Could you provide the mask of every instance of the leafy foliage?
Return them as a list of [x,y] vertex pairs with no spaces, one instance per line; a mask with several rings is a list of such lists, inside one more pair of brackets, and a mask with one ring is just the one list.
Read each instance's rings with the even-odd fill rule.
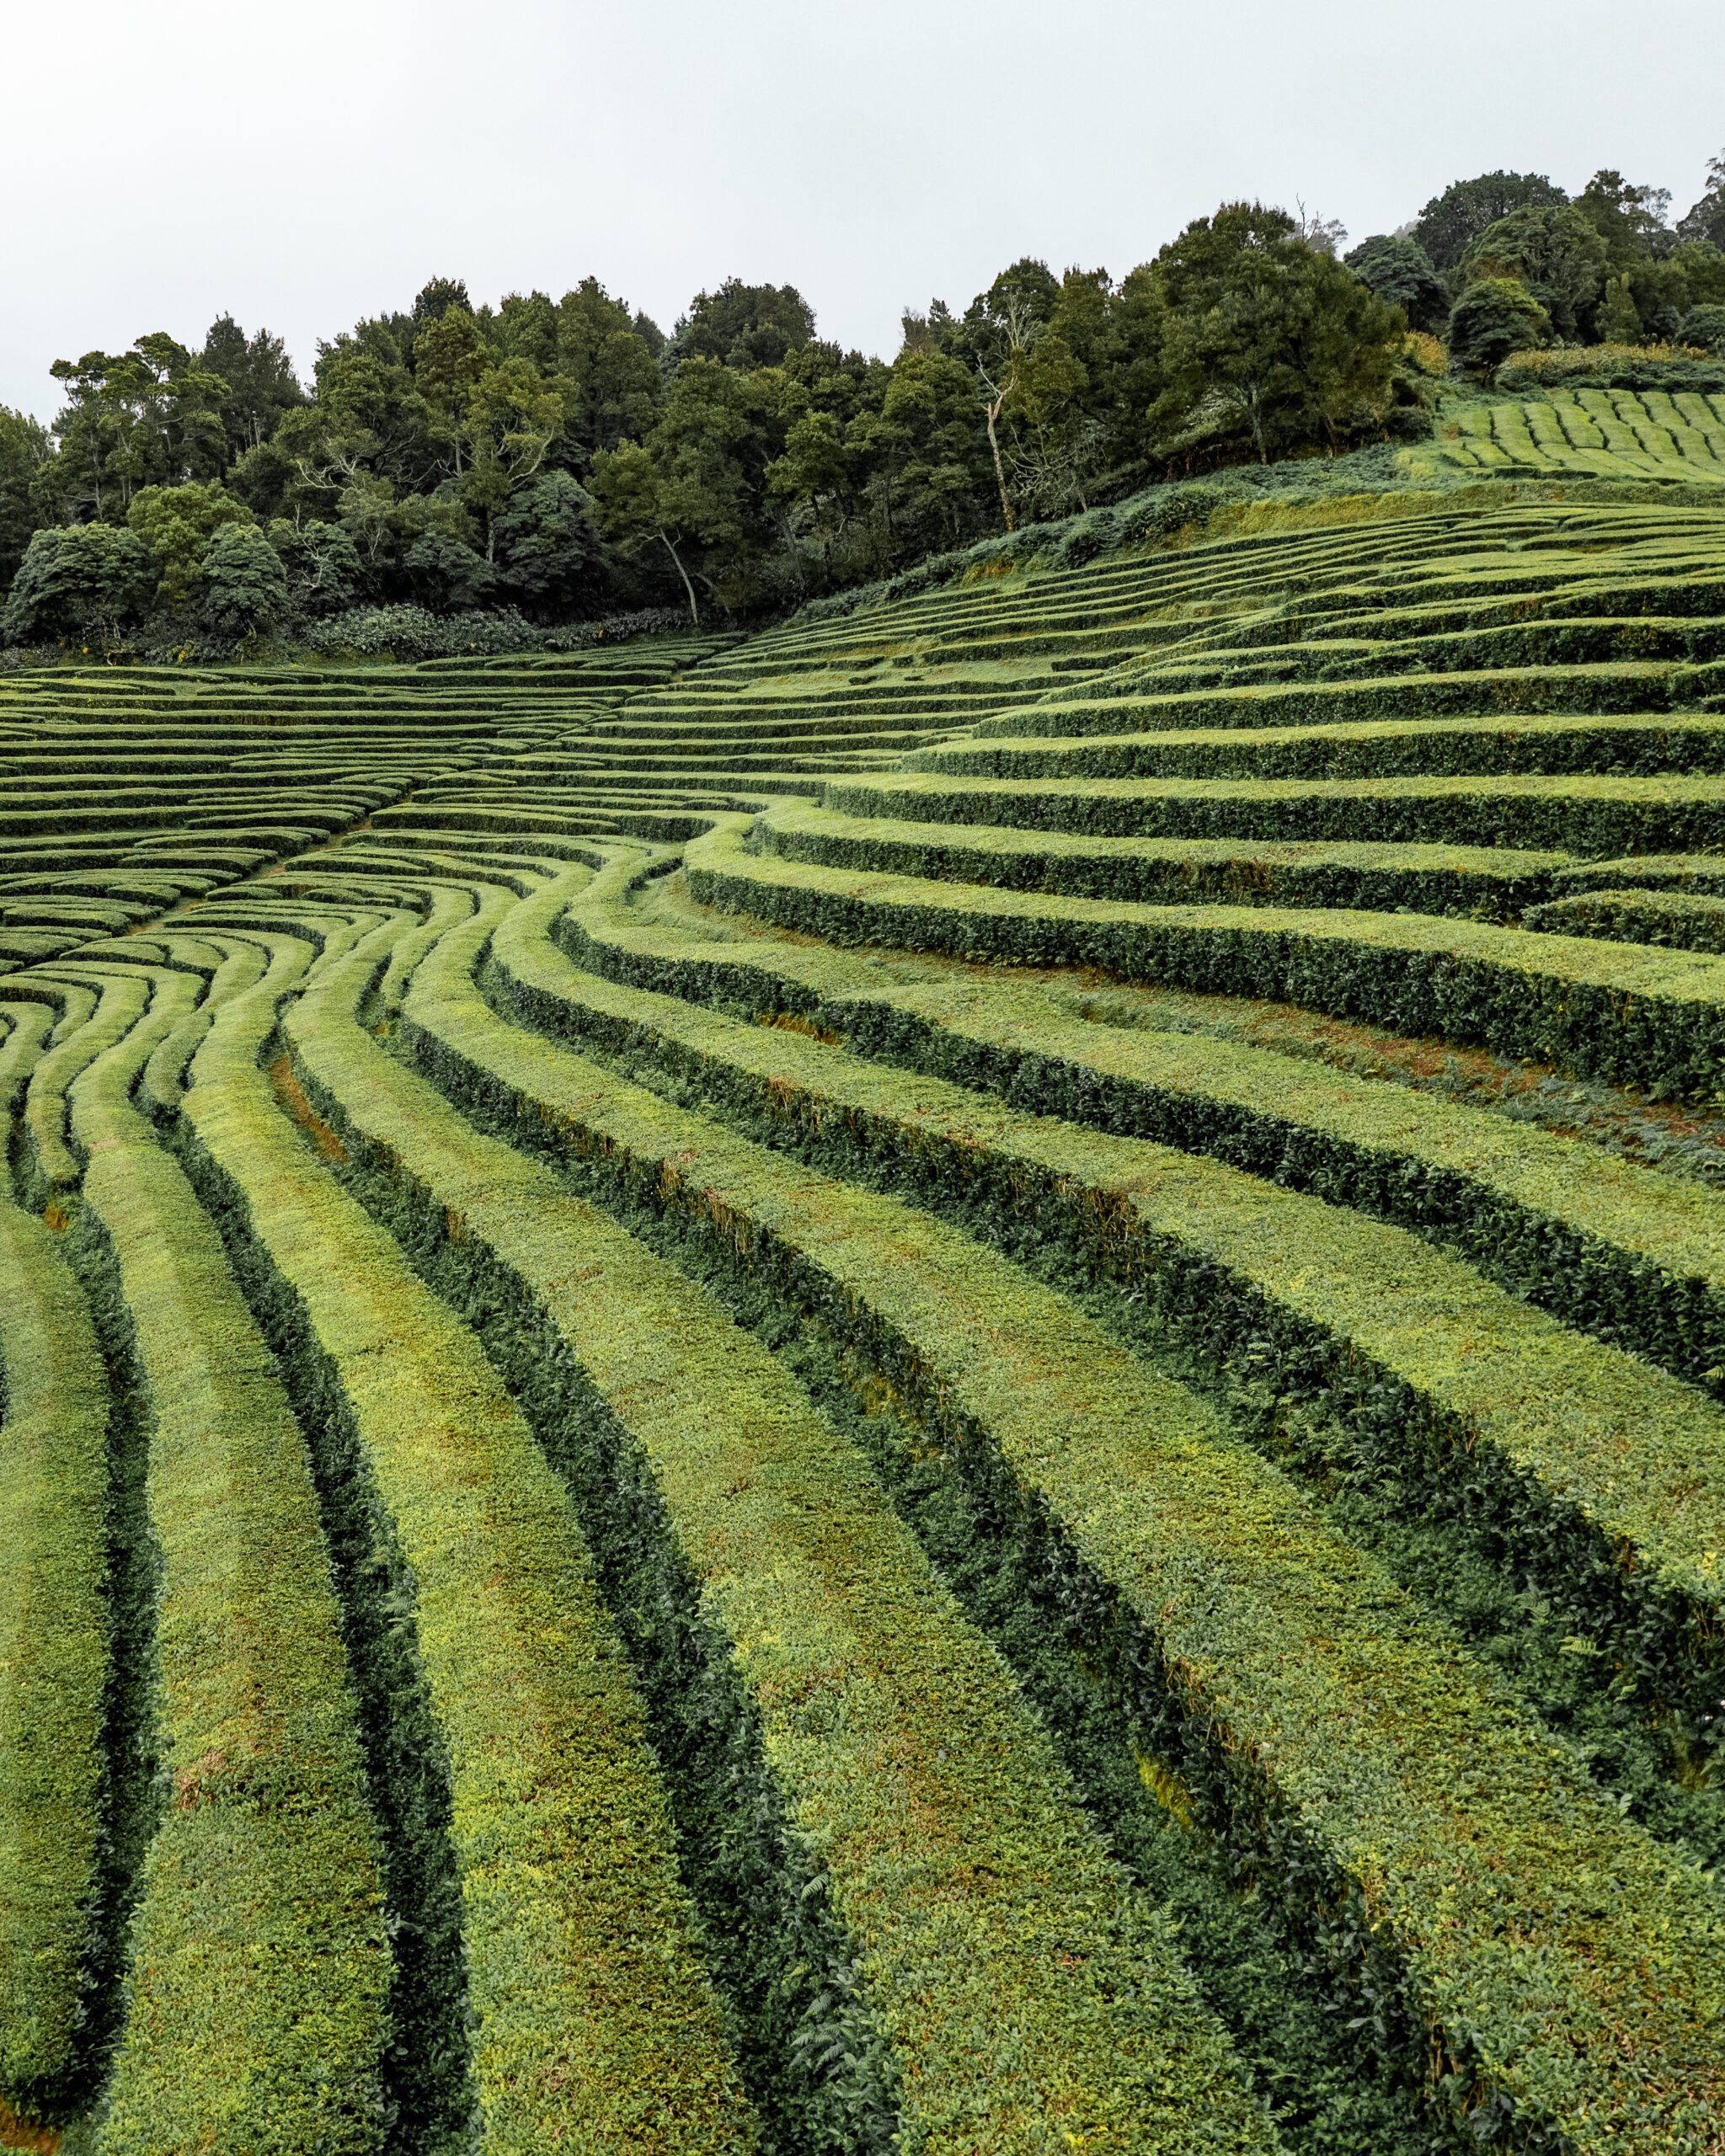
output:
[[[34,528],[126,521],[140,496],[159,565],[151,638],[185,637],[200,604],[201,551],[213,527],[188,489],[216,488],[268,531],[289,571],[286,635],[344,610],[414,607],[447,617],[513,607],[549,626],[611,610],[681,606],[692,619],[756,617],[911,572],[918,563],[1027,526],[1100,515],[1161,481],[1428,435],[1446,360],[1432,340],[1450,334],[1454,371],[1479,376],[1511,353],[1551,343],[1669,344],[1697,309],[1725,305],[1721,165],[1700,202],[1674,227],[1667,195],[1603,167],[1573,200],[1545,174],[1500,171],[1455,182],[1399,232],[1373,235],[1346,257],[1338,221],[1257,202],[1226,203],[1126,273],[1019,259],[961,307],[937,298],[903,315],[900,346],[889,361],[820,339],[814,309],[797,286],[727,278],[697,295],[670,335],[590,275],[557,298],[537,290],[478,302],[461,278],[431,278],[408,306],[365,318],[321,345],[302,387],[278,337],[221,316],[195,350],[161,332],[54,366],[67,401],[49,437],[15,415],[0,415],[0,579],[13,571]],[[99,616],[72,609],[55,634],[79,634]]]
[[1344,257],[1347,265],[1381,300],[1401,307],[1412,328],[1432,333],[1442,329],[1451,302],[1449,291],[1423,247],[1413,237],[1398,234],[1370,237]]
[[1493,371],[1512,354],[1535,348],[1550,341],[1551,325],[1545,309],[1518,280],[1485,275],[1466,287],[1451,313],[1447,336],[1451,360],[1456,367],[1483,374]]
[[1564,340],[1578,339],[1599,297],[1610,259],[1609,245],[1579,207],[1562,204],[1516,210],[1493,224],[1470,243],[1461,260],[1466,282],[1509,280],[1519,281],[1546,315],[1553,330]]
[[1725,304],[1708,303],[1695,307],[1685,319],[1682,327],[1683,342],[1725,358]]
[[1155,270],[1165,312],[1164,387],[1155,408],[1178,448],[1217,440],[1247,443],[1260,462],[1296,448],[1338,447],[1386,405],[1402,323],[1396,313],[1325,251],[1305,243],[1285,212],[1236,203],[1195,224],[1157,257]]
[[281,558],[255,525],[228,523],[216,532],[206,551],[204,564],[205,585],[202,608],[205,622],[220,635],[235,638],[254,637],[278,625],[286,613],[289,599],[288,577]]
[[146,544],[128,528],[98,524],[38,531],[30,540],[11,590],[3,620],[5,640],[23,644],[56,637],[74,638],[97,628],[116,628],[137,618],[150,602],[157,581],[155,564]]
[[1426,205],[1411,233],[1438,270],[1446,270],[1459,265],[1470,244],[1493,225],[1517,210],[1559,205],[1567,200],[1564,191],[1544,175],[1498,171],[1469,180],[1455,182]]
[[254,525],[250,511],[216,481],[169,488],[147,487],[134,496],[126,514],[127,525],[147,545],[158,572],[158,599],[169,608],[184,608],[191,603],[199,590],[206,552],[214,536],[227,525]]

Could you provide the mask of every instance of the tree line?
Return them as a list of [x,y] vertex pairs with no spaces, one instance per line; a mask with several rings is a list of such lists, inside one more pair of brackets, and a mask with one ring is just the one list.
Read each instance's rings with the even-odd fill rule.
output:
[[1667,195],[1603,170],[1573,200],[1545,176],[1499,172],[1452,184],[1399,232],[1346,248],[1339,225],[1258,204],[1225,204],[1124,276],[1019,260],[959,311],[939,301],[906,316],[890,363],[825,341],[798,290],[732,279],[698,296],[670,334],[590,277],[558,300],[537,291],[476,306],[461,280],[434,279],[406,310],[371,316],[322,345],[302,385],[280,339],[221,318],[195,350],[163,332],[53,366],[65,402],[51,426],[0,409],[0,641],[27,644],[139,632],[235,643],[382,606],[455,616],[505,609],[532,623],[571,622],[622,608],[676,606],[697,619],[773,611],[987,536],[1118,499],[1159,478],[1240,462],[1326,452],[1426,430],[1432,366],[1408,329],[1444,339],[1452,368],[1483,373],[1511,351],[1543,344],[1687,340],[1725,353],[1725,157],[1696,205],[1674,225]]
[[1701,199],[1674,225],[1669,191],[1631,183],[1616,169],[1600,169],[1573,200],[1546,175],[1500,171],[1452,184],[1397,234],[1372,236],[1346,256],[1347,264],[1381,297],[1402,307],[1412,328],[1443,337],[1451,366],[1461,372],[1487,373],[1514,352],[1558,344],[1683,344],[1725,355],[1725,154],[1712,162]]

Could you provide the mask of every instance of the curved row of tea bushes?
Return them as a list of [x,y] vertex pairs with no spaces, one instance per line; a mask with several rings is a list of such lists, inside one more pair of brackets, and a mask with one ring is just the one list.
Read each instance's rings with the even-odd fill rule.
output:
[[1301,592],[1293,605],[1196,632],[1187,643],[1224,643],[1236,649],[1263,645],[1321,645],[1330,636],[1361,637],[1372,641],[1525,624],[1553,624],[1600,618],[1617,624],[1649,619],[1658,631],[1672,622],[1725,616],[1725,553],[1715,539],[1684,549],[1681,568],[1672,568],[1669,557],[1644,556],[1638,574],[1610,554],[1595,555],[1593,571],[1559,576],[1503,574],[1482,584],[1442,577],[1402,586],[1390,579],[1359,583],[1344,579]]
[[1630,1828],[1435,1625],[1419,1616],[1373,1562],[1326,1529],[1291,1483],[1224,1433],[1194,1399],[1125,1355],[1074,1305],[932,1217],[765,1150],[494,1017],[465,974],[483,938],[440,945],[416,974],[401,1022],[405,1043],[439,1082],[526,1147],[562,1160],[589,1185],[684,1218],[710,1248],[823,1319],[862,1366],[980,1476],[1005,1476],[994,1502],[1044,1506],[1102,1595],[1103,1632],[1134,1659],[1162,1766],[1309,1943],[1313,1968],[1404,2068],[1423,2058],[1428,2098],[1451,2116],[1483,2111],[1507,2144],[1700,2155],[1712,2134],[1724,2071],[1725,1916],[1703,1876]]
[[839,944],[879,943],[1031,965],[1087,965],[1124,979],[1296,1003],[1338,1017],[1363,1018],[1409,1035],[1439,1035],[1664,1095],[1725,1091],[1725,1043],[1719,1024],[1725,970],[1710,956],[1644,952],[1449,919],[1413,915],[1211,906],[1161,907],[1023,894],[929,879],[835,871],[749,853],[734,826],[721,826],[686,848],[689,888],[700,900]]
[[1605,888],[1571,894],[1529,909],[1525,925],[1541,932],[1595,937],[1612,941],[1648,944],[1725,955],[1725,897],[1678,889]]
[[[141,970],[115,969],[90,975],[61,969],[55,977],[72,997],[49,1044],[36,1060],[24,1095],[20,1134],[24,1149],[24,1176],[28,1199],[40,1207],[76,1187],[83,1171],[68,1137],[68,1101],[71,1085],[99,1054],[123,1040],[144,1017],[152,1001],[152,977]],[[181,985],[176,983],[163,994],[179,994]],[[41,974],[32,977],[31,987],[40,987]]]
[[1551,896],[1553,875],[1570,864],[1567,854],[1432,845],[1081,836],[996,825],[921,822],[889,816],[853,816],[798,800],[766,811],[754,825],[753,843],[782,858],[826,867],[1105,899],[1157,903],[1201,902],[1423,912],[1507,921]]
[[1626,888],[1673,890],[1717,897],[1725,894],[1725,855],[1642,855],[1578,864],[1562,873],[1557,888],[1566,893]]
[[1139,695],[1156,684],[1176,690],[1231,686],[1246,674],[1282,681],[1337,681],[1365,676],[1377,680],[1477,673],[1487,677],[1514,670],[1653,664],[1692,671],[1711,687],[1717,662],[1725,654],[1725,621],[1686,615],[1664,618],[1647,611],[1614,617],[1607,595],[1587,616],[1481,623],[1460,628],[1432,625],[1386,611],[1359,625],[1332,617],[1319,624],[1287,623],[1307,633],[1253,640],[1195,638],[1167,654],[1161,665],[1134,671],[1131,686]]
[[[1359,777],[1605,774],[1616,776],[1716,772],[1725,767],[1725,718],[1711,713],[1508,718],[1495,715],[1148,733],[1123,731],[1066,739],[1057,730],[1008,737],[973,736],[920,752],[904,764],[905,773],[979,777],[1337,779]],[[1025,715],[1041,725],[1048,707]],[[861,784],[858,801],[871,799],[874,789]]]
[[387,1969],[375,1839],[365,1800],[353,1706],[304,1447],[271,1360],[228,1271],[220,1241],[184,1177],[128,1097],[155,1038],[147,1027],[104,1049],[72,1086],[72,1137],[83,1162],[82,1203],[75,1225],[107,1335],[127,1350],[148,1412],[147,1511],[161,1569],[156,1636],[163,1809],[147,1856],[132,1931],[125,2028],[95,2146],[100,2156],[159,2156],[200,2148],[283,2156],[339,2156],[382,2148],[385,2128],[379,2080]]
[[1725,842],[1725,777],[1509,776],[1342,780],[969,779],[891,773],[836,782],[824,791],[826,807],[852,815],[973,825],[995,824],[1099,836],[1216,838],[1446,845],[1546,850],[1599,856],[1636,851],[1686,851]]
[[1418,1232],[1461,1256],[1493,1281],[1577,1326],[1717,1391],[1725,1385],[1725,1201],[1703,1187],[1601,1153],[1582,1142],[1445,1097],[1393,1086],[1309,1060],[1198,1033],[1090,1024],[1042,985],[995,980],[895,981],[851,955],[786,942],[725,944],[641,926],[621,902],[632,867],[625,861],[585,890],[571,883],[524,907],[498,947],[505,958],[547,928],[579,964],[616,981],[757,1019],[786,1018],[860,1053],[998,1095],[1013,1107],[1190,1150]]
[[[404,1570],[399,1588],[448,1767],[478,2121],[475,2146],[486,2152],[749,2149],[753,2127],[725,2047],[676,1868],[670,1822],[622,1656],[601,1609],[567,1498],[473,1336],[412,1273],[395,1243],[333,1181],[274,1102],[257,1055],[275,1018],[273,994],[227,1002],[198,1054],[181,1110],[192,1167],[312,1421],[338,1430],[359,1457]],[[391,922],[360,947],[381,960],[403,930]]]
[[86,1959],[98,1882],[101,1828],[103,1695],[107,1666],[105,1604],[108,1394],[107,1375],[87,1308],[54,1233],[3,1198],[0,1201],[0,1511],[6,1550],[0,1568],[0,2098],[26,2116],[57,2111],[77,2065]]
[[[679,1572],[687,1572],[694,1638],[659,1641],[692,1723],[722,1708],[728,1672],[745,1726],[757,1725],[766,1780],[750,1789],[744,1737],[731,1739],[734,1805],[787,1812],[793,1906],[775,1912],[769,1883],[731,1919],[745,1933],[766,1918],[797,1944],[795,1901],[821,1893],[854,1943],[857,2004],[886,2037],[896,2116],[871,2121],[857,2089],[844,2147],[917,2147],[935,2156],[993,2156],[1094,2145],[1162,2156],[1277,2146],[1220,2029],[1196,2002],[1167,1927],[1139,1902],[1093,1840],[1065,1776],[1005,1673],[885,1504],[862,1459],[831,1429],[782,1369],[696,1287],[529,1159],[469,1128],[421,1079],[389,1060],[353,1020],[364,974],[350,960],[285,1015],[296,1067],[363,1163],[372,1203],[398,1214],[409,1240],[491,1311],[493,1337],[520,1337],[522,1379],[540,1372],[542,1431],[574,1454],[568,1470],[636,1552],[660,1513],[666,1572],[637,1621],[675,1634]],[[805,2004],[803,2030],[821,2078],[866,2079],[867,2057],[820,2058],[826,2044],[863,2041],[830,1999]],[[483,935],[501,901],[491,894],[469,934],[449,937],[419,969],[410,1003]],[[635,1454],[652,1502],[630,1508],[625,1466]],[[702,1636],[720,1670],[702,1686],[697,1651]],[[793,2005],[808,1972],[780,1968]]]
[[[1235,728],[1262,728],[1386,720],[1473,718],[1485,712],[1528,717],[1695,711],[1725,689],[1725,661],[1691,665],[1621,660],[1585,665],[1558,665],[1288,682],[1268,679],[1226,684],[1231,668],[1211,686],[1147,686],[1142,693],[1124,675],[1099,696],[1088,683],[1079,698],[1059,693],[1033,707],[1034,724],[1051,735]],[[1029,713],[1021,708],[979,723],[975,736],[1023,736]]]
[[0,1038],[0,1112],[9,1131],[35,1067],[49,1043],[59,1014],[50,1003],[21,1000],[0,1001],[0,1023],[7,1027],[3,1038]]
[[[175,934],[168,943],[152,947],[164,963],[200,976],[209,985],[195,1001],[175,998],[180,1006],[177,1017],[152,1047],[139,1074],[135,1098],[145,1113],[158,1119],[171,1113],[179,1098],[187,1064],[207,1030],[216,1006],[254,984],[264,971],[264,956],[255,946],[223,947]],[[141,949],[140,959],[151,954]]]

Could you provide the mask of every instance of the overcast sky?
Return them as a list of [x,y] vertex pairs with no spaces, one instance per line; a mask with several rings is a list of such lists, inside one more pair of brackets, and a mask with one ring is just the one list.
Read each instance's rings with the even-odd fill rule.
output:
[[1220,200],[1252,195],[1341,218],[1356,239],[1405,221],[1450,179],[1503,166],[1543,171],[1573,190],[1601,163],[1672,190],[1680,213],[1701,193],[1708,157],[1725,149],[1725,9],[1719,0],[1673,0],[1638,13],[1612,0],[1453,0],[1436,9],[1393,0],[13,0],[5,11],[4,120],[0,124],[0,400],[49,417],[58,403],[49,362],[163,328],[194,344],[219,312],[280,333],[304,371],[319,337],[411,297],[431,275],[464,276],[475,302],[537,286],[556,296],[588,272],[668,327],[694,292],[730,275],[797,284],[827,335],[890,356],[901,309],[940,294],[959,306],[1019,254],[1124,271]]

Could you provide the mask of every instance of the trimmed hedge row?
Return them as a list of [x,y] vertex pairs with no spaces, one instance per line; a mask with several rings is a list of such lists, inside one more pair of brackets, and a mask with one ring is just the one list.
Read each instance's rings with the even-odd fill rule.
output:
[[1725,1092],[1725,1042],[1718,1022],[1725,978],[1717,961],[1701,955],[1634,953],[1575,939],[1423,916],[1194,906],[1160,908],[1012,893],[928,880],[836,872],[746,854],[734,828],[720,828],[687,847],[688,885],[697,899],[839,943],[878,942],[1036,965],[1086,964],[1124,978],[1298,1003],[1338,1016],[1364,1018],[1405,1033],[1445,1036],[1668,1096]]
[[0,985],[0,1015],[7,1029],[0,1043],[0,1114],[8,1132],[29,1078],[52,1033],[58,1014],[51,1003],[8,1000],[22,987],[25,994],[40,989],[35,981]]
[[1725,895],[1725,853],[1694,855],[1644,855],[1577,864],[1562,873],[1557,888],[1565,894],[1582,890],[1630,888],[1668,889],[1716,896]]
[[[357,961],[325,977],[286,1019],[296,1065],[360,1160],[360,1188],[399,1221],[422,1263],[490,1313],[488,1337],[537,1402],[540,1432],[564,1464],[639,1628],[644,1661],[669,1656],[664,1709],[686,1719],[685,1751],[704,1724],[736,1716],[710,1833],[732,1868],[746,1855],[748,1814],[757,1834],[784,1806],[780,1870],[708,1922],[734,1967],[738,1931],[761,1953],[756,2032],[806,2054],[803,2073],[840,2097],[841,2146],[1028,2152],[1099,2137],[1124,2151],[1265,2150],[1277,2145],[1219,2028],[1196,2004],[1167,1927],[1139,1902],[1097,1846],[1043,1735],[884,1501],[861,1457],[818,1416],[788,1374],[697,1289],[532,1161],[466,1127],[421,1080],[391,1063],[352,1022],[362,976]],[[855,1939],[856,1973],[814,1972],[827,1989],[812,1999],[793,1950],[810,1901],[830,1905]],[[498,909],[492,897],[470,931],[446,939],[415,974],[409,1003],[434,1001]],[[869,2023],[889,2039],[890,2073],[870,2108]],[[798,2113],[780,2091],[780,2140],[787,2155],[810,2145]]]
[[[1552,666],[1308,682],[1266,682],[1238,687],[1138,691],[1132,679],[1123,675],[1102,697],[1087,683],[1082,697],[1055,691],[1034,707],[1039,728],[1052,735],[1140,730],[1276,726],[1369,720],[1472,717],[1492,712],[1532,715],[1681,711],[1725,691],[1725,664],[1696,666],[1621,661],[1584,666]],[[1023,734],[1025,713],[1017,709],[978,725],[978,736]]]
[[111,1325],[131,1333],[150,1415],[147,1500],[162,1572],[157,1630],[164,1806],[146,1862],[133,1930],[126,2021],[96,2146],[100,2156],[151,2156],[201,2148],[323,2156],[381,2149],[385,2132],[379,2078],[387,1967],[375,1838],[365,1802],[353,1709],[304,1448],[273,1365],[228,1273],[220,1241],[185,1179],[126,1098],[150,1038],[108,1048],[72,1086],[72,1131],[84,1159],[84,1221],[110,1276]]
[[921,750],[905,762],[906,772],[996,777],[1194,777],[1316,778],[1590,774],[1619,776],[1717,771],[1725,767],[1725,717],[1705,714],[1502,718],[1491,716],[1353,722],[1302,726],[1090,735],[1077,740],[1033,734],[965,739]]
[[884,774],[828,782],[825,803],[841,814],[973,825],[997,824],[1097,835],[1254,839],[1289,842],[1431,843],[1602,856],[1633,851],[1691,850],[1725,842],[1725,776],[1484,776],[1322,780],[1065,779],[1056,776],[976,778]]
[[780,858],[822,866],[1114,900],[1397,910],[1509,921],[1551,894],[1553,874],[1569,865],[1570,856],[1479,848],[1290,841],[1084,837],[1058,832],[1024,832],[1008,825],[929,823],[846,814],[798,802],[766,811],[755,825],[751,842]]
[[564,2143],[585,2149],[747,2149],[755,2137],[696,1946],[692,1918],[676,1872],[670,1822],[631,1687],[564,1496],[473,1336],[412,1273],[395,1244],[332,1182],[278,1109],[255,1059],[275,1011],[269,993],[225,1004],[196,1061],[181,1111],[192,1163],[262,1321],[297,1382],[302,1411],[330,1449],[355,1453],[382,1508],[382,1539],[401,1556],[400,1595],[448,1764],[481,2148],[525,2153]]
[[[67,960],[58,970],[64,982],[83,991],[79,1003],[68,1006],[51,1044],[36,1059],[25,1096],[19,1134],[24,1149],[20,1166],[26,1200],[39,1208],[76,1187],[82,1172],[80,1161],[69,1141],[68,1100],[71,1086],[96,1057],[123,1040],[143,1020],[152,1001],[152,977],[143,970],[81,969]],[[191,985],[176,982],[164,992],[190,1001],[196,993]]]
[[1526,926],[1542,932],[1583,936],[1725,955],[1725,897],[1695,891],[1605,888],[1566,895],[1533,907],[1526,916]]
[[1622,623],[1643,618],[1665,622],[1725,615],[1725,574],[1721,569],[1722,550],[1716,546],[1694,547],[1686,557],[1694,566],[1674,574],[1665,555],[1642,573],[1631,575],[1594,561],[1578,574],[1507,565],[1486,580],[1440,574],[1412,585],[1394,577],[1302,591],[1283,609],[1231,624],[1226,633],[1236,648],[1298,643],[1311,630],[1363,635],[1459,633],[1532,620],[1546,623],[1600,617]]
[[[592,1184],[708,1226],[710,1246],[822,1317],[859,1361],[859,1383],[880,1383],[996,1486],[996,1501],[1046,1505],[1098,1597],[1102,1636],[1130,1659],[1156,1739],[1151,1755],[1188,1814],[1226,1840],[1263,1892],[1285,1901],[1324,1979],[1383,2037],[1386,2061],[1423,2079],[1428,2098],[1481,2145],[1700,2153],[1713,2132],[1725,2059],[1718,2038],[1725,1919],[1697,1873],[1668,1858],[1591,1791],[1562,1753],[1535,1737],[1370,1561],[1325,1530],[1282,1476],[1220,1431],[1192,1398],[1121,1353],[1075,1306],[926,1214],[812,1171],[498,1021],[451,976],[458,955],[445,945],[423,966],[407,1001],[403,1038],[427,1069],[525,1145],[565,1160]],[[1536,2002],[1562,1997],[1561,2026]]]
[[1508,391],[1547,392],[1586,387],[1644,391],[1674,387],[1705,392],[1725,390],[1725,361],[1690,348],[1646,347],[1615,344],[1600,347],[1531,350],[1511,355],[1499,367],[1494,378],[1497,387]]
[[419,924],[399,928],[390,940],[387,962],[372,987],[372,995],[385,1014],[393,1015],[399,1009],[410,975],[425,954],[446,935],[458,928],[473,910],[470,889],[446,882],[429,886],[425,902],[423,919]]
[[191,1008],[184,1011],[150,1050],[139,1077],[136,1098],[145,1112],[159,1121],[172,1114],[183,1091],[185,1070],[207,1030],[214,1011],[222,1002],[255,985],[265,970],[268,954],[254,944],[224,942],[219,946],[176,934],[161,953],[165,961],[170,950],[175,963],[195,966],[209,978],[208,990]]
[[93,1911],[98,1897],[103,1770],[103,1696],[107,1669],[106,1554],[108,1383],[88,1312],[52,1233],[3,1198],[0,1203],[0,1519],[4,1519],[7,1553],[0,1569],[0,2097],[25,2116],[55,2116],[77,2072]]
[[1358,627],[1343,616],[1304,623],[1294,614],[1288,626],[1307,634],[1282,637],[1197,638],[1168,654],[1162,665],[1133,673],[1131,691],[1144,695],[1160,683],[1169,691],[1225,688],[1259,669],[1285,682],[1474,674],[1489,682],[1503,671],[1652,664],[1700,670],[1712,680],[1725,652],[1725,622],[1682,616],[1664,620],[1642,612],[1616,619],[1602,611],[1584,618],[1542,619],[1529,606],[1514,622],[1427,629],[1386,611]]

